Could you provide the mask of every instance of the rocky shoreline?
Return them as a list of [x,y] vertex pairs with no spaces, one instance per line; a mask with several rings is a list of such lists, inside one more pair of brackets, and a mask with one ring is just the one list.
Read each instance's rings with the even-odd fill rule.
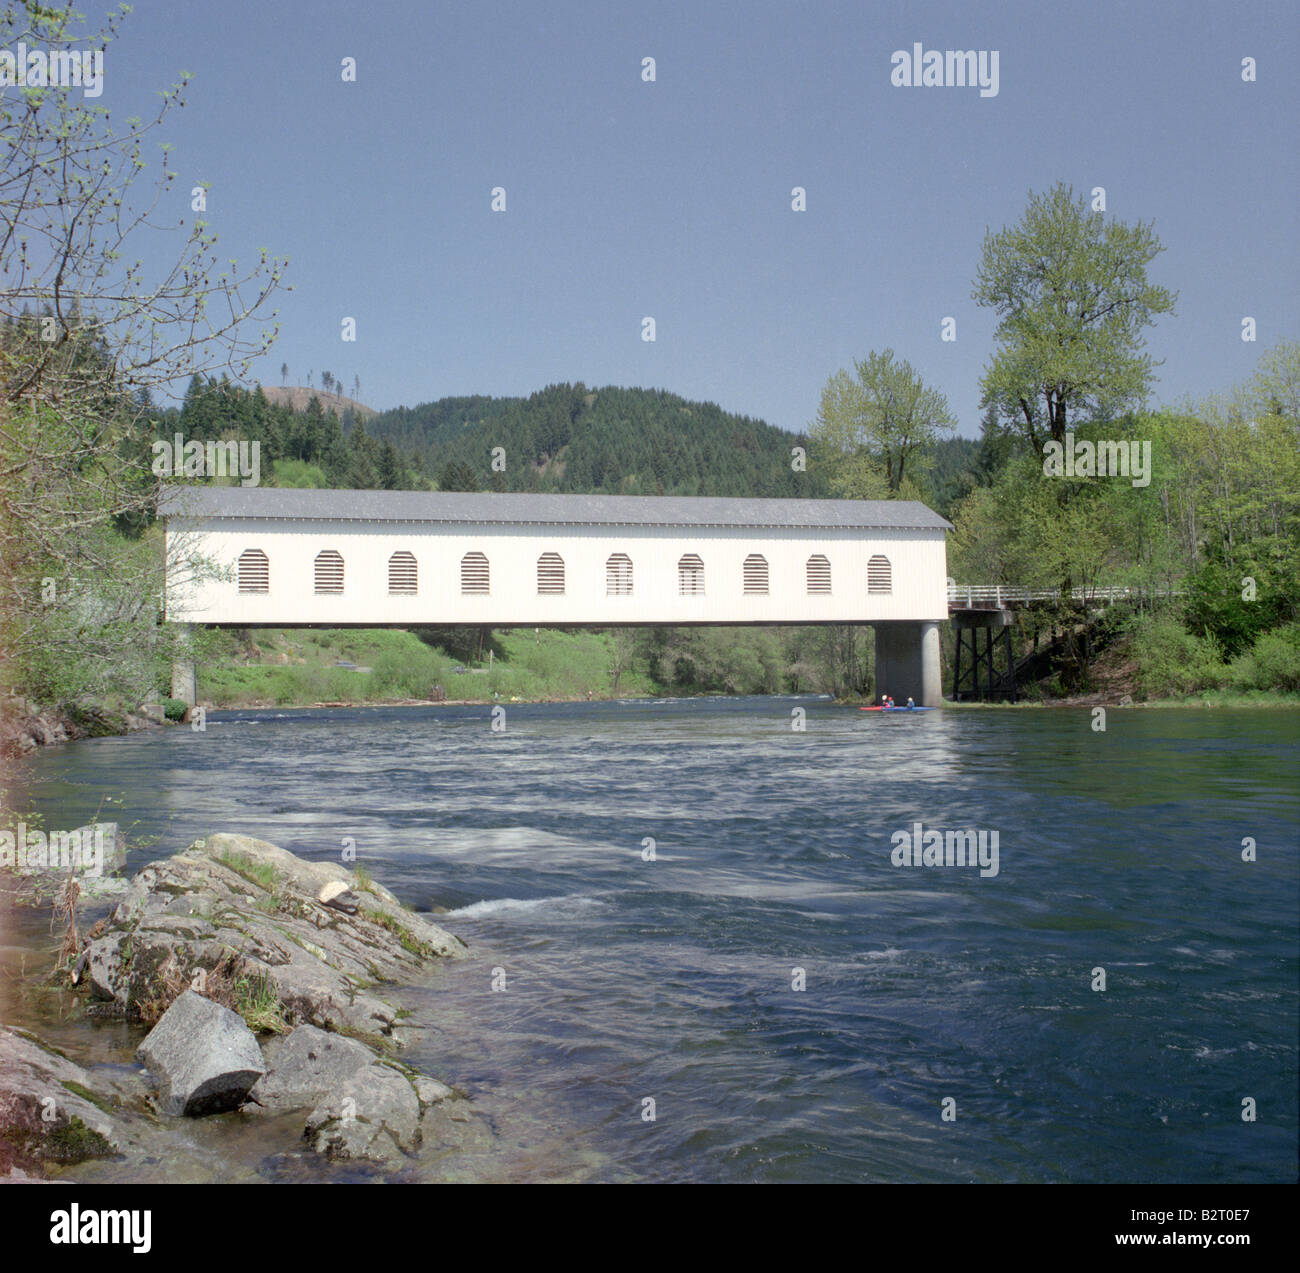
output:
[[[54,1179],[76,1166],[110,1161],[118,1179],[149,1178],[196,1121],[231,1120],[232,1136],[244,1128],[257,1157],[306,1158],[321,1164],[347,1162],[386,1174],[411,1165],[422,1149],[455,1137],[454,1123],[467,1121],[468,1098],[398,1059],[410,1031],[427,1027],[391,999],[391,987],[416,984],[438,962],[462,957],[464,942],[401,905],[380,883],[333,862],[309,861],[256,838],[218,833],[143,869],[130,882],[68,878],[58,898],[68,930],[52,980],[72,989],[87,1030],[106,1020],[150,1027],[130,1066],[91,1065],[44,1042],[33,1031],[0,1025],[0,1180]],[[77,904],[84,881],[86,898],[108,899],[113,908],[82,936],[77,929]],[[39,885],[10,877],[13,896],[39,897]]]
[[59,710],[43,709],[18,697],[0,698],[0,757],[24,756],[40,747],[70,742],[92,737],[117,736],[142,730],[156,729],[176,722],[169,719],[160,704],[144,704],[132,711],[116,712],[98,707]]

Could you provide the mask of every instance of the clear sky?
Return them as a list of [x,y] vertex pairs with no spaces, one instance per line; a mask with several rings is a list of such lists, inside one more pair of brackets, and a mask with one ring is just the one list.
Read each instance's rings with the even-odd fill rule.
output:
[[[225,256],[252,257],[259,246],[289,257],[293,292],[279,298],[283,336],[259,378],[278,385],[282,360],[295,384],[326,368],[379,409],[463,393],[524,394],[558,380],[660,387],[797,430],[809,424],[828,375],[874,348],[891,347],[946,393],[966,435],[978,430],[979,377],[992,348],[993,316],[969,300],[984,232],[1018,220],[1030,189],[1105,187],[1108,215],[1153,222],[1165,245],[1151,276],[1180,293],[1177,310],[1151,333],[1150,351],[1162,360],[1156,403],[1224,389],[1248,376],[1266,346],[1298,336],[1300,8],[1294,1],[1025,3],[719,2],[311,0],[138,0],[106,62],[103,104],[125,116],[186,69],[194,74],[187,105],[166,127],[179,177],[175,213],[189,217],[188,189],[211,182],[208,214]],[[892,86],[891,53],[923,48],[998,51],[999,89]],[[1241,318],[1257,320],[1259,343],[1241,342]],[[357,342],[340,341],[343,317],[357,319]],[[1257,81],[1242,82],[1242,57],[1257,59]],[[791,211],[792,187],[806,188],[807,211]],[[506,212],[491,212],[491,190],[505,187]],[[342,81],[342,58],[356,58],[356,83]],[[956,318],[957,340],[941,341],[941,321]],[[655,318],[656,341],[642,341],[642,317]],[[642,81],[642,58],[655,58],[655,82]]]

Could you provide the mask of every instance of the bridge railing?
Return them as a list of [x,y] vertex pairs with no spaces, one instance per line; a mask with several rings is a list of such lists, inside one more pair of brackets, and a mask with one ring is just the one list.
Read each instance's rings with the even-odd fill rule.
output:
[[[958,584],[950,582],[948,588],[949,607],[977,609],[997,608],[1037,601],[1061,601],[1062,589],[1035,589],[1006,584]],[[1081,586],[1071,589],[1071,600],[1085,603],[1103,601],[1140,600],[1181,595],[1182,590],[1168,587],[1122,586],[1094,587]]]

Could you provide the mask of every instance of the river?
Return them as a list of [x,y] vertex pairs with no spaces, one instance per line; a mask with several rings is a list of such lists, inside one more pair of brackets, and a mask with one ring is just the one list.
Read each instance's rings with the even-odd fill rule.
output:
[[[440,971],[417,1005],[439,1024],[408,1049],[408,1060],[470,1092],[497,1134],[493,1146],[451,1155],[441,1178],[741,1181],[1290,1181],[1296,1177],[1298,923],[1300,919],[1300,711],[1111,710],[1103,733],[1087,709],[962,709],[882,717],[815,699],[751,698],[507,706],[498,731],[489,706],[215,712],[202,733],[180,728],[51,748],[24,762],[30,799],[52,828],[117,815],[133,842],[131,870],[218,829],[256,835],[308,857],[337,856],[348,843],[372,876],[468,942],[472,957]],[[893,844],[919,821],[925,829],[997,832],[997,868],[894,865]]]

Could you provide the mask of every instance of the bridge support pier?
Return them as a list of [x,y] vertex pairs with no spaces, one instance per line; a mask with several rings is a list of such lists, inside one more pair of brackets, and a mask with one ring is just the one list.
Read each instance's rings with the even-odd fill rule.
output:
[[189,624],[179,625],[180,629],[177,635],[177,643],[173,659],[171,697],[182,701],[188,706],[195,706],[197,701],[197,677],[193,649],[192,629]]
[[875,696],[887,693],[901,706],[910,696],[918,706],[936,707],[941,705],[941,684],[939,626],[937,622],[883,622],[875,625]]
[[[952,616],[955,639],[952,697],[954,701],[1006,698],[1016,702],[1015,659],[1011,638],[1012,616],[1009,610],[970,610],[955,611]],[[998,658],[999,647],[1004,653]]]

